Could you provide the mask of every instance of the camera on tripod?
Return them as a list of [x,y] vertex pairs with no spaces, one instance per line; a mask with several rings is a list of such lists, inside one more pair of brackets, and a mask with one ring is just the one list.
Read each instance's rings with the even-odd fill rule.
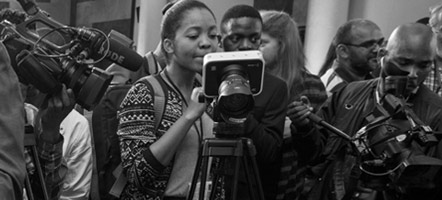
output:
[[209,98],[214,98],[214,113],[213,115],[216,125],[220,128],[214,132],[217,137],[235,137],[243,133],[238,129],[247,118],[254,106],[254,97],[261,92],[262,88],[264,73],[264,61],[261,52],[255,50],[253,51],[221,52],[207,54],[204,58],[203,73],[203,85],[204,95]]
[[[99,102],[107,89],[112,79],[112,75],[99,68],[92,66],[105,58],[124,67],[135,72],[141,65],[144,59],[130,48],[121,43],[121,34],[113,31],[108,36],[100,30],[91,28],[79,28],[66,26],[52,19],[38,8],[33,1],[21,0],[20,3],[23,8],[28,14],[29,18],[22,23],[14,25],[5,20],[0,23],[1,35],[1,39],[7,50],[11,60],[11,64],[18,76],[20,81],[25,84],[33,84],[40,92],[51,95],[61,90],[63,84],[72,89],[76,98],[76,102],[84,108],[90,110]],[[41,36],[36,33],[38,29],[42,29],[42,27],[50,31]],[[49,38],[52,34],[57,36],[63,40],[62,42]]]
[[[249,194],[252,199],[260,199],[264,200],[264,196],[258,170],[257,164],[255,158],[256,150],[251,139],[244,137],[244,123],[254,107],[254,97],[260,93],[262,88],[264,73],[264,61],[260,51],[240,51],[236,52],[219,52],[206,54],[204,58],[203,70],[203,91],[206,98],[213,99],[213,115],[214,123],[213,132],[216,138],[207,138],[202,142],[200,154],[198,159],[189,193],[188,199],[193,199],[194,193],[198,185],[199,189],[199,199],[203,200],[206,193],[205,189],[206,184],[211,185],[210,192],[210,199],[237,199],[238,188],[240,171],[243,171],[247,183]],[[212,174],[212,181],[208,184],[206,183],[209,172],[209,157],[213,157],[211,170]],[[199,175],[203,184],[197,184]]]

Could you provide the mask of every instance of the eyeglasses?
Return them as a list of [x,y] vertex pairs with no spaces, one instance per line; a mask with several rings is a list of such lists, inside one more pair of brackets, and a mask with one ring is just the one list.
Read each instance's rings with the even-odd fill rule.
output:
[[433,25],[429,24],[429,25],[431,28],[433,33],[438,34],[440,34],[442,31],[442,26],[436,27],[434,26],[436,25]]
[[382,46],[384,42],[384,38],[382,38],[378,40],[372,40],[366,41],[362,43],[358,44],[345,43],[341,43],[348,46],[360,47],[366,48],[368,48],[366,49],[375,47],[375,45],[380,46]]

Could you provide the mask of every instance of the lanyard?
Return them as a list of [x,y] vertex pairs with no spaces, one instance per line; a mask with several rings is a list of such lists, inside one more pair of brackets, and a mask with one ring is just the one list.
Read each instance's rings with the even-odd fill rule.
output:
[[[179,94],[184,103],[186,107],[187,108],[188,108],[188,104],[184,96],[179,89],[174,83],[168,74],[167,70],[166,69],[160,74],[164,74],[167,80],[167,82],[169,82],[175,92]],[[203,136],[204,132],[203,128],[202,117],[199,117],[199,129],[198,127],[194,122],[193,125],[199,137],[198,136],[200,144],[201,143]]]

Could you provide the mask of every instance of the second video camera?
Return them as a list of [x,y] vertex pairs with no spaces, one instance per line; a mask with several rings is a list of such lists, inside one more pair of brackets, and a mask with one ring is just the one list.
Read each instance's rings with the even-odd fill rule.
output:
[[254,106],[254,97],[261,92],[263,83],[265,62],[260,51],[239,51],[235,52],[220,52],[207,54],[204,58],[203,75],[203,88],[205,96],[209,98],[215,98],[214,115],[214,121],[229,124],[240,124],[244,122]]
[[[144,61],[142,57],[132,49],[126,46],[122,42],[122,34],[112,30],[108,36],[100,30],[92,28],[80,28],[67,26],[60,23],[49,17],[47,13],[42,12],[33,1],[20,1],[20,3],[29,16],[25,21],[19,24],[13,24],[5,20],[0,23],[1,37],[1,41],[5,46],[11,59],[11,63],[19,78],[20,82],[33,85],[41,92],[50,95],[59,91],[63,84],[72,89],[75,95],[77,103],[87,110],[91,110],[101,99],[108,87],[112,79],[112,75],[101,69],[93,66],[104,59],[111,61],[127,69],[135,71],[141,66]],[[50,30],[44,34],[39,33],[39,30]]]

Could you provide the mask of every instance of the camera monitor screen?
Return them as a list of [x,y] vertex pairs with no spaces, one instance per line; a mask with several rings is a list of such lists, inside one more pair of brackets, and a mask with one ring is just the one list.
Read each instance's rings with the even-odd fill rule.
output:
[[255,96],[261,92],[264,73],[264,69],[265,63],[261,52],[257,50],[253,50],[251,51],[220,52],[206,54],[204,58],[203,73],[203,87],[204,93],[206,97],[214,97],[218,96],[219,87],[226,73],[226,68],[233,65],[239,66],[243,71],[239,73],[247,77],[243,77],[249,81],[250,89],[251,93]]

